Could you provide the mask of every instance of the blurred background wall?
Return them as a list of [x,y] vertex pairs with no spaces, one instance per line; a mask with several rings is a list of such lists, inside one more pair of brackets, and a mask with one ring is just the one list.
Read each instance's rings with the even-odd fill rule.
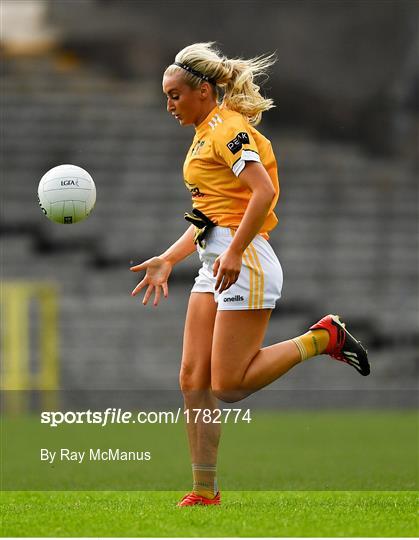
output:
[[[130,264],[160,253],[187,228],[182,215],[191,205],[182,181],[182,162],[194,133],[192,128],[181,129],[166,112],[161,86],[162,72],[180,48],[197,41],[217,41],[227,56],[251,56],[276,50],[279,59],[263,89],[278,105],[266,115],[259,129],[272,140],[278,159],[282,192],[277,211],[280,221],[270,240],[282,263],[285,276],[283,296],[274,313],[266,340],[267,344],[301,333],[326,312],[340,313],[368,346],[373,374],[364,380],[353,370],[323,357],[298,367],[270,388],[285,392],[290,406],[349,404],[380,405],[413,405],[417,382],[418,320],[417,254],[418,242],[417,202],[418,96],[418,2],[407,0],[230,1],[55,0],[1,0],[2,185],[1,219],[3,388],[12,389],[49,388],[76,389],[176,389],[188,293],[199,265],[196,255],[183,262],[172,273],[169,299],[154,309],[129,296],[137,281],[128,270]],[[50,167],[64,163],[79,165],[91,172],[97,187],[97,206],[86,222],[70,226],[51,224],[39,210],[36,194],[39,180]],[[311,390],[319,390],[313,402],[306,397]]]

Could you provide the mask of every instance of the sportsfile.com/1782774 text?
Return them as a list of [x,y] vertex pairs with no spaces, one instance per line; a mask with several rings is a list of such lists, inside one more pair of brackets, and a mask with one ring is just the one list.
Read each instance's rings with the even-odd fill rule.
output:
[[108,408],[102,411],[94,411],[90,410],[82,411],[42,411],[40,414],[40,420],[41,424],[46,424],[52,427],[57,427],[63,424],[67,425],[72,424],[94,424],[103,427],[114,424],[176,424],[184,419],[185,423],[209,423],[220,424],[229,422],[234,423],[242,422],[249,423],[252,421],[250,409],[230,408],[200,409],[202,408],[184,409],[180,407],[174,411],[125,411],[119,408]]

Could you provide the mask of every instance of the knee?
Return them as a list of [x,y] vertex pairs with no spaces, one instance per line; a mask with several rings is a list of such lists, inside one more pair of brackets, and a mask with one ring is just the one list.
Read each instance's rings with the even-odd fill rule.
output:
[[182,393],[185,395],[194,394],[192,393],[196,391],[205,390],[210,388],[210,379],[209,374],[205,375],[193,366],[182,365],[179,377],[179,382]]

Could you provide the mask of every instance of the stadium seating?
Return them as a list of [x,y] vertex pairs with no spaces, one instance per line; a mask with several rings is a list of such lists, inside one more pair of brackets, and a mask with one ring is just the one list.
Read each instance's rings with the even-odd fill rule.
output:
[[[128,294],[137,281],[127,270],[132,261],[138,262],[164,250],[186,227],[182,215],[190,206],[189,195],[182,182],[182,162],[193,132],[180,128],[165,111],[165,101],[157,84],[116,81],[80,66],[63,69],[54,56],[28,59],[8,59],[3,76],[3,172],[1,216],[3,279],[46,280],[59,284],[62,337],[61,379],[63,387],[125,388],[142,386],[176,388],[182,336],[182,325],[189,289],[199,263],[194,255],[175,269],[170,299],[157,310],[145,309]],[[377,355],[376,378],[368,383],[372,389],[394,387],[394,354],[403,342],[403,365],[409,375],[398,377],[401,386],[410,384],[418,340],[416,263],[417,259],[415,174],[413,166],[404,158],[372,158],[355,145],[313,139],[309,133],[286,132],[262,125],[262,130],[270,137],[278,156],[282,193],[278,208],[279,224],[270,239],[284,267],[285,282],[283,296],[268,333],[267,343],[286,338],[303,331],[310,322],[332,310],[350,319]],[[97,186],[97,205],[87,221],[70,227],[49,223],[39,210],[36,198],[37,183],[47,169],[63,162],[82,166],[92,174]],[[330,367],[324,359],[304,370],[299,368],[286,379],[291,388],[328,384],[340,387],[342,374],[338,365]],[[356,373],[344,377],[346,386],[356,385]]]

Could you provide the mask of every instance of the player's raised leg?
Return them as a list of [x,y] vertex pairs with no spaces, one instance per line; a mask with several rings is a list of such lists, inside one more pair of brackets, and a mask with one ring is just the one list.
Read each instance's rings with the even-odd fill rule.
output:
[[329,315],[311,327],[309,331],[301,336],[260,349],[266,330],[270,315],[270,310],[250,310],[246,311],[218,311],[214,331],[212,355],[212,388],[215,395],[224,401],[235,402],[276,380],[301,361],[323,353],[328,354],[355,367],[361,374],[366,375],[370,372],[366,351],[360,343],[345,329],[344,324],[335,316]]
[[192,409],[208,409],[213,410],[217,405],[217,401],[211,390],[211,352],[213,332],[217,306],[211,293],[192,293],[189,302],[185,325],[182,361],[180,376],[180,385],[184,396],[185,408],[189,409],[187,428],[193,472],[193,491],[185,496],[178,506],[189,506],[199,504],[219,504],[220,498],[216,482],[216,471],[217,455],[220,432],[219,424],[201,422],[202,414],[196,415]]

